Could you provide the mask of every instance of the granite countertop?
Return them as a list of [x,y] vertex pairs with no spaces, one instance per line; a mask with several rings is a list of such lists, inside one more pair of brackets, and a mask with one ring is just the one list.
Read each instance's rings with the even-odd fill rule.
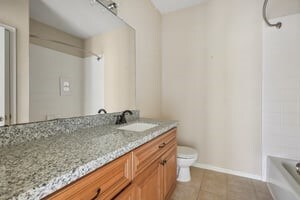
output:
[[27,200],[40,199],[48,195],[87,174],[115,159],[131,151],[141,145],[177,126],[177,122],[173,121],[163,121],[147,119],[140,119],[129,123],[139,122],[154,123],[160,125],[143,132],[137,132],[127,131],[116,129],[121,126],[111,125],[105,125],[92,128],[81,129],[71,133],[61,134],[55,135],[47,138],[43,138],[17,145],[0,147],[0,200],[9,199],[21,199]]

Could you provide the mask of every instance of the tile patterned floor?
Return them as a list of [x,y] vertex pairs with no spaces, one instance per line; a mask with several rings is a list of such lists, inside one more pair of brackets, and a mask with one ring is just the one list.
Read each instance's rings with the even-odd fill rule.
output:
[[265,183],[260,181],[245,178],[226,174],[192,167],[191,170],[192,178],[191,182],[185,183],[177,183],[177,186],[170,200],[272,200],[271,195]]

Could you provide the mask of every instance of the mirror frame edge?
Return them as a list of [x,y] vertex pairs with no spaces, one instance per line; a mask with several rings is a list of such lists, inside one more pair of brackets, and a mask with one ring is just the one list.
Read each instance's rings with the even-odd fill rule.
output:
[[10,110],[8,114],[7,112],[6,115],[9,115],[9,120],[5,119],[5,126],[10,125],[17,124],[17,29],[14,27],[7,25],[3,23],[0,23],[0,25],[10,32],[10,34],[9,38],[10,44],[9,43],[10,48],[9,53],[10,51],[9,60],[10,61],[9,68],[9,100],[9,106]]

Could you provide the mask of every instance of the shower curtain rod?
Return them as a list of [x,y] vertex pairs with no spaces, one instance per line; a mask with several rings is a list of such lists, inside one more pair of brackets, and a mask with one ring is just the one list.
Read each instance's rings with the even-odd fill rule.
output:
[[267,18],[267,8],[268,0],[266,0],[264,1],[263,10],[263,16],[264,20],[268,26],[273,27],[275,27],[279,29],[282,27],[282,23],[280,22],[279,22],[275,24],[270,23],[268,19]]
[[102,57],[95,53],[84,49],[80,47],[70,44],[60,41],[56,40],[43,38],[39,36],[31,34],[30,33],[30,38],[33,38],[41,40],[50,42],[63,45],[71,47],[86,53],[88,53],[96,57],[98,61],[102,58]]

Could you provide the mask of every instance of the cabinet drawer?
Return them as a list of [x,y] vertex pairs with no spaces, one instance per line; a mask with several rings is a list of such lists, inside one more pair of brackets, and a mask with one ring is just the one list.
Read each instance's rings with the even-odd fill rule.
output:
[[172,130],[144,145],[133,151],[133,177],[135,177],[139,174],[144,170],[156,160],[165,152],[170,148],[173,146],[176,146],[176,129],[172,129]]
[[106,165],[86,176],[46,198],[44,199],[51,200],[93,200],[100,199],[102,200],[107,199],[111,199],[115,196],[121,191],[128,185],[129,185],[132,179],[132,157],[131,153],[130,153]]

